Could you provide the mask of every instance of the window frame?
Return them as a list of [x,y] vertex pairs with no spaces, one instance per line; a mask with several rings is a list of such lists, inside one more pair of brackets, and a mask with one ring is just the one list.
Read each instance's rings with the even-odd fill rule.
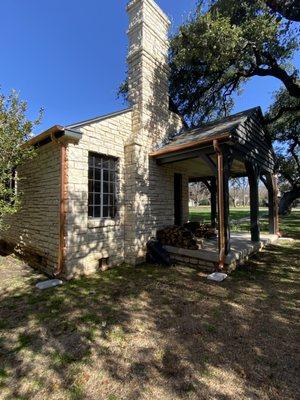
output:
[[[119,159],[116,157],[95,152],[89,151],[88,154],[88,219],[90,220],[107,221],[116,219],[118,210],[117,188],[118,178],[118,163]],[[106,190],[104,190],[104,185],[107,184]],[[95,190],[97,184],[99,189]],[[90,176],[92,171],[92,177]],[[91,186],[93,190],[90,190]],[[92,201],[90,200],[92,195]]]

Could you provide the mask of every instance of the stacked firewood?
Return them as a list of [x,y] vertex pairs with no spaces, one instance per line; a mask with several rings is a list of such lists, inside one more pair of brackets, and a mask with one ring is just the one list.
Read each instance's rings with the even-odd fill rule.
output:
[[199,244],[201,244],[190,230],[184,227],[176,226],[169,226],[163,229],[162,229],[157,232],[157,238],[161,243],[162,245],[166,245],[183,248],[188,249],[195,250],[199,249]]
[[208,239],[216,237],[216,232],[215,228],[212,228],[211,225],[201,223],[197,222],[189,222],[185,224],[184,223],[184,227],[189,230],[193,233],[195,237],[200,238]]

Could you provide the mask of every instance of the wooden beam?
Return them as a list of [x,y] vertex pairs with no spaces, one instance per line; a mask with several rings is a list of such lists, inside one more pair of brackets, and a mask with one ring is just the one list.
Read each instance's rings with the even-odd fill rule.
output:
[[224,267],[226,256],[230,251],[230,235],[229,212],[229,186],[230,170],[232,162],[232,154],[229,148],[221,146],[218,141],[214,141],[214,147],[217,155],[218,167],[217,187],[218,201],[218,236],[219,258],[219,264],[218,269],[222,270]]
[[190,159],[197,158],[204,154],[211,152],[212,147],[210,146],[204,149],[200,149],[185,151],[180,152],[171,154],[167,154],[156,158],[157,162],[158,165],[162,165]]
[[211,186],[208,180],[209,179],[203,178],[202,178],[198,181],[201,182],[206,186],[209,191],[210,193],[211,191]]
[[273,174],[266,174],[265,177],[265,183],[268,190],[268,199],[269,221],[269,233],[272,234],[279,234],[279,226],[278,203],[278,196],[277,177]]
[[193,177],[189,178],[189,183],[192,183],[203,182],[203,180],[206,180],[207,181],[211,179],[213,177],[209,176],[203,176],[198,177]]
[[252,163],[246,162],[245,164],[248,175],[249,184],[250,190],[250,220],[251,240],[255,242],[261,241],[260,240],[259,214],[259,169],[256,165]]
[[224,155],[224,170],[223,172],[224,176],[223,181],[224,179],[224,196],[223,200],[224,204],[224,219],[225,239],[225,254],[228,255],[230,251],[230,203],[229,188],[230,172],[232,161],[231,155],[230,154],[226,152]]
[[211,158],[209,154],[208,154],[202,153],[204,154],[200,154],[199,158],[201,158],[208,166],[211,170],[212,174],[216,176],[217,174],[217,167],[216,165]]
[[211,195],[211,226],[214,228],[216,228],[217,224],[217,182],[216,177],[213,177],[212,176],[210,185],[211,189],[210,193]]

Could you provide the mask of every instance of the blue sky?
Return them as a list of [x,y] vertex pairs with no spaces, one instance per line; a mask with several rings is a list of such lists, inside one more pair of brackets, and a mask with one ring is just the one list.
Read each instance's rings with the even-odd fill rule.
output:
[[[0,33],[1,40],[0,45],[1,62],[0,67],[0,83],[3,92],[7,93],[13,88],[20,92],[21,97],[29,102],[29,118],[35,118],[40,107],[45,107],[45,112],[42,124],[37,130],[41,131],[55,124],[64,125],[124,108],[123,101],[116,98],[118,87],[125,77],[126,65],[127,41],[126,32],[128,24],[125,8],[128,0],[25,0],[1,0],[0,7],[1,16]],[[235,111],[237,111],[259,105],[265,110],[270,102],[272,91],[280,86],[278,81],[272,78],[254,78],[247,86],[242,96],[237,99]],[[195,5],[195,0],[158,0],[159,4],[173,21],[173,30],[186,18]]]

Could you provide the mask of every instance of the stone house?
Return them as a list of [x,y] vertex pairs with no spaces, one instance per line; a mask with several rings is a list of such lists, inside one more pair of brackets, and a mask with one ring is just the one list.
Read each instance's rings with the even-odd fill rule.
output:
[[[10,217],[8,230],[1,235],[1,247],[10,248],[30,258],[34,264],[50,275],[71,278],[78,275],[94,273],[97,269],[126,262],[135,264],[145,260],[146,244],[159,228],[188,220],[188,184],[192,177],[213,175],[211,171],[213,160],[218,155],[216,150],[209,162],[198,155],[189,159],[177,154],[176,162],[167,162],[165,156],[175,155],[176,149],[196,149],[199,144],[210,142],[210,151],[216,138],[225,141],[225,134],[218,129],[208,135],[192,136],[185,129],[181,117],[169,109],[168,79],[169,69],[167,60],[169,19],[153,0],[131,0],[127,7],[130,22],[128,31],[129,43],[128,65],[129,99],[131,107],[122,111],[66,126],[57,125],[30,140],[29,144],[37,148],[38,155],[17,171],[19,176],[18,189],[22,194],[22,209],[17,215]],[[183,143],[165,144],[169,135],[183,131]],[[243,122],[249,116],[239,115],[228,124]],[[239,171],[241,162],[237,160],[232,162],[232,171]]]

